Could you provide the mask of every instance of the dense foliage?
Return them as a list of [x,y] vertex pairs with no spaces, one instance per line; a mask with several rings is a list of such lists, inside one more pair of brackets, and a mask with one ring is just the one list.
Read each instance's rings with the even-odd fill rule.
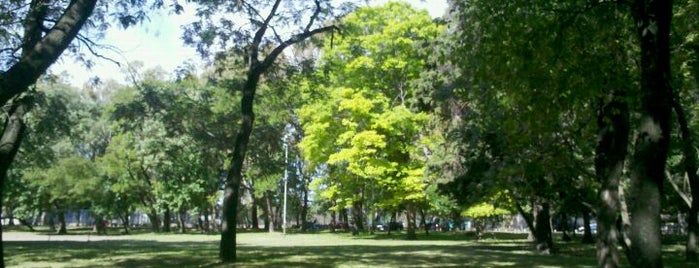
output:
[[[593,242],[591,220],[596,221],[599,266],[617,267],[624,252],[632,265],[662,266],[661,226],[676,226],[687,239],[687,260],[696,262],[699,201],[695,135],[699,130],[697,98],[699,81],[699,5],[694,1],[674,1],[674,5],[645,1],[557,1],[453,0],[445,17],[435,19],[405,3],[390,2],[381,6],[333,6],[333,1],[196,1],[200,20],[184,28],[183,38],[213,64],[202,72],[186,65],[172,76],[161,70],[129,70],[138,74],[126,86],[110,80],[76,89],[57,76],[46,75],[11,97],[2,110],[3,136],[25,137],[4,183],[3,216],[22,219],[27,225],[50,224],[55,217],[66,233],[66,215],[72,211],[88,210],[96,231],[102,231],[104,220],[118,222],[127,233],[141,214],[153,232],[169,232],[173,221],[182,233],[194,227],[206,232],[222,231],[221,259],[235,261],[235,228],[260,229],[259,219],[269,232],[283,225],[285,212],[299,230],[325,228],[316,221],[330,215],[329,230],[365,231],[407,229],[408,239],[414,239],[416,230],[455,230],[470,225],[479,235],[489,227],[509,225],[512,217],[522,217],[538,252],[556,254],[554,228],[566,234],[580,223],[572,220],[583,217],[584,241]],[[19,1],[0,1],[0,6],[18,11],[0,16],[3,71],[22,61],[22,26],[12,23],[32,12]],[[145,1],[123,1],[114,14],[125,27],[144,19],[145,11],[125,13],[131,5],[147,10]],[[110,3],[98,4],[85,32],[105,30]],[[46,22],[59,18],[65,2],[58,1],[45,7]],[[18,122],[26,125],[26,131],[11,131]],[[68,47],[80,57],[77,42]],[[222,16],[234,12],[244,18]],[[167,4],[155,0],[155,8]]]

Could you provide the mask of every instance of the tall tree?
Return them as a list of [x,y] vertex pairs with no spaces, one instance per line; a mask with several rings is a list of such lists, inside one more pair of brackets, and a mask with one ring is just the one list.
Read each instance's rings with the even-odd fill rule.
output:
[[[28,0],[26,1],[0,1],[0,7],[7,12],[0,16],[0,22],[3,26],[0,33],[0,105],[4,106],[15,97],[28,90],[67,49],[75,39],[81,40],[82,44],[88,46],[91,51],[96,44],[88,35],[80,34],[80,31],[93,30],[98,37],[109,25],[109,19],[113,14],[125,28],[143,20],[146,14],[143,8],[148,6],[146,1],[134,1],[120,0],[115,2],[90,0],[56,1]],[[14,157],[15,149],[0,152],[0,159],[7,160],[7,167],[0,165],[0,184],[4,184],[7,171]],[[9,134],[5,137],[15,137],[18,139],[6,144],[19,146],[20,136]],[[163,6],[163,1],[155,1],[154,7]],[[2,131],[14,131],[15,128],[6,128]],[[4,265],[4,258],[0,258],[0,265]],[[0,186],[0,197],[3,194]],[[99,14],[91,18],[93,13]]]
[[[334,210],[352,208],[355,226],[362,230],[366,218],[362,211],[372,211],[405,207],[409,216],[413,218],[417,213],[418,205],[425,198],[424,161],[424,150],[428,134],[424,131],[428,116],[418,112],[413,83],[424,66],[426,55],[421,53],[420,47],[439,35],[444,28],[432,21],[427,12],[413,9],[409,4],[392,2],[379,7],[361,8],[343,18],[343,36],[332,40],[332,46],[325,45],[315,77],[308,78],[320,85],[306,85],[305,96],[308,100],[299,113],[305,136],[300,146],[307,161],[314,167],[328,164],[333,171],[322,178],[326,198],[336,198]],[[410,220],[408,230],[413,239],[415,231],[414,220]]]
[[629,199],[631,219],[629,260],[634,267],[662,267],[662,257],[660,227],[660,214],[663,183],[670,139],[672,102],[673,95],[671,85],[670,44],[670,32],[673,8],[672,1],[635,0],[631,5],[631,13],[634,19],[638,41],[640,45],[640,96],[641,103],[639,128],[630,167],[631,186]]
[[[261,78],[270,68],[286,48],[318,34],[332,31],[336,26],[326,24],[326,15],[332,15],[331,1],[316,0],[299,2],[278,0],[266,1],[252,0],[254,1],[196,1],[202,6],[199,12],[201,20],[187,27],[185,31],[185,42],[196,45],[201,55],[209,55],[208,51],[217,39],[217,45],[225,46],[231,42],[240,51],[244,51],[246,67],[245,82],[238,88],[233,88],[229,90],[240,90],[242,94],[240,111],[241,117],[239,132],[236,136],[230,164],[225,183],[222,228],[219,256],[223,262],[234,262],[236,258],[236,243],[237,207],[242,179],[243,163],[245,159],[250,136],[252,132],[255,116],[253,109],[257,88]],[[244,22],[231,20],[218,14],[232,12],[245,15]],[[292,34],[282,37],[280,27],[297,28],[292,30]],[[245,24],[251,27],[235,27],[236,24]],[[309,18],[303,23],[302,18]]]

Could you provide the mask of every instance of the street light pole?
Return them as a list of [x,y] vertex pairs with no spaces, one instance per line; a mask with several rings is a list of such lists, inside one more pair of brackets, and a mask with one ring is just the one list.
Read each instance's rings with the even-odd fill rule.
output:
[[284,140],[285,159],[284,174],[284,191],[283,212],[283,227],[282,225],[283,234],[286,234],[287,220],[287,193],[288,171],[288,147],[287,143],[288,137],[289,136],[285,135]]

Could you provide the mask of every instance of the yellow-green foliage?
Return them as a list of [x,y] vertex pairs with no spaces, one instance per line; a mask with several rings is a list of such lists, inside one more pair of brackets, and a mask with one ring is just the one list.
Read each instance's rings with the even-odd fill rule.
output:
[[467,209],[461,212],[462,216],[474,218],[488,218],[496,216],[502,216],[511,214],[511,212],[505,209],[497,208],[491,204],[487,203],[488,202],[483,202],[470,207]]

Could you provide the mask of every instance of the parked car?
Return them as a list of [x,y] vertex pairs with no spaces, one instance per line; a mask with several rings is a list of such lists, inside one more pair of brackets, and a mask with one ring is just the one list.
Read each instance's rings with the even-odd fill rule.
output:
[[[591,223],[590,225],[590,229],[591,233],[596,234],[597,230],[597,224],[595,223]],[[576,233],[584,233],[585,230],[584,226],[581,226],[576,229]]]
[[376,225],[376,230],[381,231],[388,231],[389,229],[392,231],[399,231],[403,230],[403,223],[401,222],[388,222],[390,223],[385,223]]

